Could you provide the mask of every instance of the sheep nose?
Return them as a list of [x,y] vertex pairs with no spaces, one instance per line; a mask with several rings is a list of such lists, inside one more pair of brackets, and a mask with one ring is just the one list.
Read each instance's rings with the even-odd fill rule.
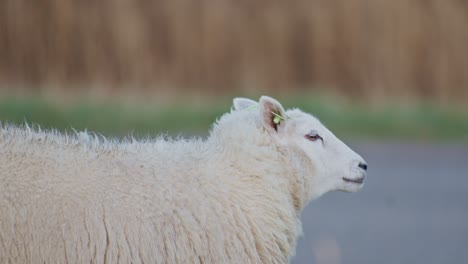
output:
[[364,170],[365,171],[367,171],[367,167],[368,167],[366,163],[362,162],[360,162],[358,166],[360,168]]

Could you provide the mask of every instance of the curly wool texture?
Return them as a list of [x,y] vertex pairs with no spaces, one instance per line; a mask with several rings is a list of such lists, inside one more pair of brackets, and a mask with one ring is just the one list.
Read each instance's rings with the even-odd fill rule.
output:
[[[298,215],[310,198],[309,187],[310,182],[303,172],[314,170],[301,152],[277,144],[262,126],[258,116],[248,111],[232,111],[223,116],[214,126],[208,139],[173,140],[161,138],[143,141],[131,140],[111,140],[84,132],[68,135],[26,127],[5,126],[0,130],[0,263],[233,263],[287,263],[294,253],[296,241],[301,232],[301,225]],[[290,114],[301,114],[294,110]]]

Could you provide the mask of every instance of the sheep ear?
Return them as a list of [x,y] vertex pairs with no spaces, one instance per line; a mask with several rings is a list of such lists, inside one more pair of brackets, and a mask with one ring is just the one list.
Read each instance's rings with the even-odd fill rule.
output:
[[278,127],[282,125],[285,121],[285,116],[286,118],[285,112],[282,106],[279,102],[272,98],[267,96],[262,96],[259,101],[262,120],[263,124],[265,128],[271,131],[278,131]]
[[233,101],[233,105],[235,110],[243,110],[258,105],[258,103],[257,102],[247,98],[235,98]]

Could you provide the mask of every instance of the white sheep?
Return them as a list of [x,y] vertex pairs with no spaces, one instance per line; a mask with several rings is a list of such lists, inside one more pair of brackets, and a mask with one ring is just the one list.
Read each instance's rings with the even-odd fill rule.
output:
[[219,119],[207,139],[128,141],[113,141],[82,133],[72,136],[35,129],[7,126],[0,129],[0,263],[287,263],[294,254],[296,241],[301,232],[300,212],[309,201],[331,190],[356,191],[362,187],[366,166],[362,158],[340,141],[314,117],[299,110],[285,111],[277,101],[268,97],[261,97],[259,103],[248,99],[235,98],[233,110]]

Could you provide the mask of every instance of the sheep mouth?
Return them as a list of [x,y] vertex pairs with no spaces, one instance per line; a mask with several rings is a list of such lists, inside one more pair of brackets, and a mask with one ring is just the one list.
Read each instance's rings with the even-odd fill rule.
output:
[[364,181],[364,177],[359,178],[355,179],[351,179],[343,177],[342,179],[346,182],[351,183],[358,184],[362,184]]

